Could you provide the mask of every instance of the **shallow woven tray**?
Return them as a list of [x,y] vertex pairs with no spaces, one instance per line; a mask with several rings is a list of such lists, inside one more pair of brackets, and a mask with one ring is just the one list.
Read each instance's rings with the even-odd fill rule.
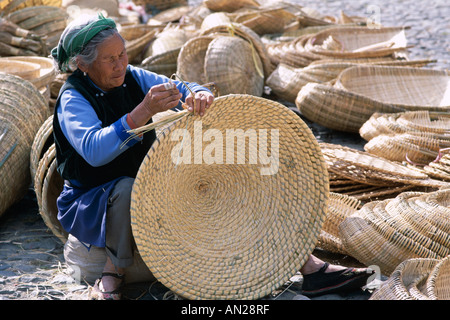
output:
[[395,270],[385,282],[376,290],[374,292],[370,298],[370,300],[431,300],[426,294],[419,290],[417,286],[423,279],[428,277],[429,274],[440,261],[439,259],[414,258],[406,260],[397,266]]
[[330,192],[327,212],[325,220],[319,237],[317,246],[318,246],[325,250],[342,254],[347,254],[344,246],[340,238],[339,231],[339,224],[348,216],[356,212],[356,211],[361,204],[361,202],[351,196]]
[[[328,195],[328,179],[327,170],[315,138],[304,122],[290,110],[273,101],[249,95],[230,95],[218,97],[203,118],[188,116],[174,123],[153,145],[138,172],[132,192],[131,211],[133,233],[141,256],[156,278],[171,290],[188,299],[257,299],[265,296],[281,285],[299,270],[314,248],[325,218]],[[220,131],[225,138],[226,129],[266,130],[270,144],[275,142],[269,136],[272,129],[279,129],[279,167],[277,171],[261,175],[263,167],[258,160],[254,165],[247,156],[242,164],[238,163],[236,145],[226,147],[224,142],[223,157],[233,152],[235,157],[233,163],[207,163],[198,159],[199,155],[211,154],[211,150],[205,142],[202,147],[196,146],[189,157],[185,146],[191,148],[185,128],[192,138],[195,129],[198,133],[200,119],[203,130],[215,129],[217,139]],[[255,146],[254,142],[248,141],[247,147]],[[180,154],[181,147],[186,154]]]
[[29,62],[30,63],[37,64],[40,66],[39,73],[37,76],[29,80],[30,82],[34,84],[36,88],[41,88],[46,86],[50,84],[56,76],[56,70],[54,65],[52,59],[46,57],[24,56],[16,56],[12,57],[6,57],[0,58],[1,59],[17,61]]
[[328,165],[329,170],[354,181],[374,185],[410,184],[414,185],[439,187],[445,185],[444,183],[431,179],[423,172],[404,166],[397,162],[391,161],[379,156],[344,146],[326,143],[320,143],[322,152]]
[[450,107],[449,90],[450,76],[447,71],[430,69],[404,67],[359,65],[345,70],[339,75],[335,85],[338,88],[344,89],[382,103],[391,104],[409,111],[417,110],[440,111],[448,111]]
[[446,113],[450,109],[448,85],[450,78],[448,72],[438,70],[403,67],[359,65],[344,70],[338,77],[334,86],[314,83],[307,84],[301,89],[296,99],[296,104],[300,111],[310,120],[329,128],[342,131],[357,132],[368,119],[375,113],[395,113],[409,111],[417,111],[421,110]]

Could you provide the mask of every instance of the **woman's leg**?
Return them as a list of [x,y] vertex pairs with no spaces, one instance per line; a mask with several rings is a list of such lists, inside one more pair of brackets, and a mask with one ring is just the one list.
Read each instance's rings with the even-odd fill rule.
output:
[[[106,219],[106,246],[107,260],[103,272],[123,275],[125,268],[132,265],[134,259],[135,243],[132,235],[130,211],[131,193],[134,179],[130,178],[123,178],[117,182],[108,200],[108,207]],[[122,279],[113,276],[103,275],[101,282],[104,291],[110,292],[116,289],[120,286]]]

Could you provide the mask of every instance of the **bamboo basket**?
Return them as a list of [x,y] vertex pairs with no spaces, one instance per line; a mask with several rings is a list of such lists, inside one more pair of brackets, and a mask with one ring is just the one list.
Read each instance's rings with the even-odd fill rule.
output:
[[10,74],[18,76],[26,80],[29,80],[39,76],[40,65],[34,63],[19,61],[8,61],[0,57],[0,72],[4,72]]
[[177,59],[180,52],[181,48],[178,48],[156,55],[149,57],[143,60],[140,66],[145,69],[171,77],[177,70]]
[[203,3],[206,7],[212,11],[216,11],[230,12],[234,12],[240,9],[247,8],[257,8],[259,7],[259,3],[257,1],[253,0],[237,0],[233,1],[221,0],[204,0]]
[[438,300],[450,300],[449,285],[450,287],[450,264],[448,256],[443,259],[434,267],[429,276],[426,283],[426,291],[428,295],[431,299]]
[[358,182],[376,186],[397,186],[406,184],[418,186],[425,186],[437,188],[447,185],[444,182],[431,179],[424,173],[402,165],[398,162],[388,160],[382,157],[348,147],[326,143],[319,143],[328,166],[328,170],[336,173],[347,178]]
[[177,59],[177,74],[184,80],[189,82],[206,83],[206,78],[204,66],[205,62],[206,54],[209,45],[214,38],[214,36],[199,36],[191,39],[186,42],[181,49]]
[[437,259],[415,258],[406,260],[397,266],[388,279],[371,295],[370,300],[431,300],[425,293],[419,290],[417,285],[427,278],[434,267],[441,261]]
[[296,99],[296,105],[303,115],[312,121],[329,128],[341,131],[358,132],[363,124],[375,113],[396,113],[408,111],[448,112],[449,108],[448,89],[449,76],[446,71],[401,67],[392,67],[359,65],[344,70],[338,77],[334,85],[311,83],[306,85],[300,90]]
[[25,195],[30,182],[29,170],[22,170],[29,165],[29,158],[28,154],[29,150],[27,146],[26,140],[22,133],[22,128],[17,127],[14,123],[4,118],[0,113],[0,201],[0,217],[15,203],[21,199]]
[[206,16],[202,21],[200,28],[200,30],[207,30],[214,27],[222,25],[232,23],[231,19],[227,13],[223,12],[212,12]]
[[252,50],[254,49],[259,56],[263,65],[263,71],[264,77],[268,77],[273,71],[275,67],[270,60],[266,49],[264,44],[261,39],[254,31],[249,28],[237,23],[233,23],[229,24],[224,24],[202,31],[199,35],[216,35],[214,34],[233,36],[237,36],[245,40],[251,44]]
[[401,134],[396,133],[392,134],[381,134],[373,138],[364,145],[364,150],[371,154],[383,157],[389,160],[398,162],[407,161],[413,164],[425,165],[431,162],[437,158],[440,149],[446,148],[450,147],[450,139],[440,139],[436,136],[432,134],[418,133],[403,133]]
[[133,1],[137,6],[141,5],[150,10],[156,12],[164,11],[173,7],[182,6],[184,6],[188,4],[188,0],[133,0]]
[[320,234],[318,240],[317,246],[325,250],[342,254],[348,254],[340,238],[338,225],[348,216],[353,215],[361,204],[361,202],[351,196],[330,192],[329,197],[328,207],[324,223]]
[[12,57],[6,57],[0,58],[0,61],[9,61],[31,63],[39,66],[39,72],[33,75],[32,79],[27,79],[37,88],[39,89],[44,87],[49,86],[56,76],[56,70],[54,65],[52,59],[44,57],[35,57],[17,56]]
[[383,103],[395,105],[408,111],[420,110],[437,111],[448,111],[450,107],[450,91],[448,90],[450,81],[450,76],[447,71],[418,68],[383,66],[375,66],[362,65],[344,70],[339,76],[336,82],[336,88],[347,90],[356,94],[362,95],[376,101]]
[[151,42],[149,46],[144,52],[144,60],[153,56],[157,56],[171,51],[176,49],[180,49],[185,43],[188,39],[186,32],[182,29],[169,27],[165,29],[156,35],[155,39]]
[[404,27],[384,27],[378,28],[356,27],[343,27],[341,28],[331,28],[317,33],[310,37],[304,46],[307,51],[327,57],[344,58],[369,58],[387,56],[399,51],[404,51],[407,47],[407,42]]
[[339,226],[341,237],[345,247],[351,255],[363,263],[368,265],[372,264],[378,265],[384,274],[389,274],[404,260],[415,258],[422,258],[441,259],[449,255],[450,247],[450,231],[448,202],[450,190],[444,189],[431,192],[405,192],[392,199],[367,203],[355,214],[344,220]]
[[[279,147],[280,167],[276,174],[261,176],[259,164],[233,164],[225,165],[200,163],[194,166],[172,160],[170,155],[178,142],[171,138],[171,133],[180,128],[192,133],[195,118],[185,117],[175,123],[153,144],[136,177],[132,193],[131,210],[133,233],[140,253],[149,268],[158,280],[175,293],[189,299],[256,299],[267,295],[297,272],[314,248],[323,223],[328,195],[328,176],[316,140],[307,127],[296,114],[276,102],[249,95],[226,95],[215,99],[208,112],[202,119],[202,125],[224,133],[228,128],[250,129],[254,130],[278,128],[282,139]],[[179,190],[175,197],[167,197],[167,190]],[[224,155],[232,149],[236,150],[234,146],[224,147]],[[306,193],[301,196],[287,196],[286,192],[299,194]],[[277,268],[271,267],[276,260]],[[249,199],[252,205],[244,204]],[[275,272],[268,275],[269,269]]]
[[0,11],[2,11],[5,15],[16,11],[27,7],[46,6],[61,7],[62,1],[63,0],[7,0],[4,0],[0,1]]
[[30,158],[30,171],[33,184],[34,182],[34,178],[40,161],[46,152],[54,142],[53,137],[53,115],[50,115],[44,122],[37,132],[34,139],[31,147]]
[[220,89],[221,95],[234,94],[248,94],[256,96],[262,96],[264,85],[264,75],[260,73],[263,68],[260,58],[254,51],[250,43],[238,37],[222,36],[218,36],[210,42],[205,57],[204,67],[205,71],[206,82],[214,82]]
[[161,30],[161,27],[150,26],[142,24],[137,25],[122,26],[119,31],[122,36],[126,41],[126,48],[128,57],[130,62],[141,62],[145,49],[149,44],[155,37],[157,32]]

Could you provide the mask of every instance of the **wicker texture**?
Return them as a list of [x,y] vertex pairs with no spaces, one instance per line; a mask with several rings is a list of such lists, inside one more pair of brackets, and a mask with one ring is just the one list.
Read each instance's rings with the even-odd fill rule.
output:
[[206,7],[212,11],[216,11],[233,12],[239,9],[246,8],[252,8],[259,7],[259,3],[257,1],[253,0],[236,0],[232,1],[222,0],[204,0],[203,3]]
[[403,67],[358,65],[344,70],[339,76],[333,86],[313,83],[304,86],[299,92],[295,102],[300,111],[310,120],[329,128],[342,131],[357,132],[368,119],[375,113],[395,113],[409,111],[422,111],[445,112],[449,111],[448,86],[450,78],[446,71],[432,70],[416,68]]
[[268,53],[264,44],[258,34],[249,28],[241,24],[237,23],[231,23],[229,24],[224,24],[213,27],[202,31],[200,35],[213,35],[215,34],[233,36],[237,36],[245,40],[250,43],[252,47],[256,52],[260,59],[263,65],[263,71],[264,77],[268,77],[272,73],[275,68],[270,59]]
[[430,273],[441,260],[436,259],[417,258],[406,260],[398,265],[387,280],[371,295],[370,300],[432,300],[419,288],[423,280],[427,278]]
[[264,87],[264,76],[257,71],[262,69],[262,64],[258,55],[253,52],[251,44],[239,37],[219,36],[212,40],[208,47],[205,58],[204,70],[205,69],[206,82],[213,82],[219,87],[221,94],[225,95],[230,94],[248,94],[258,96],[262,95]]
[[41,125],[48,116],[49,110],[44,99],[37,89],[28,81],[16,76],[4,73],[0,73],[0,216],[13,204],[24,196],[31,180],[29,167],[31,146],[35,135]]
[[360,201],[353,197],[332,192],[330,192],[326,216],[318,241],[317,246],[325,250],[342,254],[348,254],[340,238],[338,225],[347,217],[355,213],[361,203]]
[[391,55],[397,51],[405,50],[407,45],[406,37],[404,28],[399,28],[395,27],[389,28],[343,27],[341,28],[331,28],[320,32],[309,38],[304,47],[308,51],[325,56],[340,58],[369,58],[386,56]]
[[441,259],[450,254],[450,227],[448,218],[450,212],[448,206],[450,192],[449,188],[432,192],[405,192],[392,199],[367,203],[355,214],[344,220],[340,225],[340,234],[345,247],[351,255],[366,265],[378,265],[383,273],[388,275],[404,260],[415,258],[422,258]]
[[450,294],[449,290],[450,284],[450,258],[448,255],[438,263],[432,271],[429,276],[426,283],[426,291],[428,295],[431,299],[438,300],[450,300]]
[[[131,209],[133,233],[141,256],[157,279],[174,292],[189,299],[255,299],[263,297],[282,284],[299,270],[314,248],[325,218],[328,195],[328,175],[320,150],[312,133],[299,117],[278,103],[251,95],[228,95],[217,98],[206,115],[200,119],[202,127],[220,131],[225,138],[226,129],[259,130],[279,129],[279,167],[277,172],[271,175],[261,175],[261,163],[251,164],[248,156],[242,165],[235,158],[233,163],[216,163],[194,162],[200,154],[211,154],[211,149],[204,144],[199,148],[194,146],[194,152],[188,158],[191,164],[179,161],[180,140],[187,135],[185,128],[192,138],[197,118],[185,117],[177,122],[155,142],[141,166],[133,187]],[[223,150],[223,156],[232,153],[237,156],[237,144],[229,145],[225,143],[214,151]],[[181,134],[176,142],[171,135],[180,130]],[[249,149],[256,141],[244,143]],[[188,140],[182,145],[191,147]]]
[[181,49],[177,59],[177,74],[184,80],[190,82],[205,83],[207,82],[204,67],[206,55],[207,50],[209,45],[214,38],[214,36],[199,36],[191,39],[186,42]]

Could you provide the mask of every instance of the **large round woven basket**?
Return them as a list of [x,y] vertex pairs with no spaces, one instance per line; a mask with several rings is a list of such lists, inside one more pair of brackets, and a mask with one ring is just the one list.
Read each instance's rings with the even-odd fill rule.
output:
[[[131,212],[133,233],[141,256],[156,278],[174,292],[188,299],[257,299],[265,296],[281,285],[299,270],[315,247],[325,217],[328,194],[328,174],[319,146],[311,131],[297,115],[279,103],[251,95],[228,95],[217,98],[204,117],[189,115],[176,122],[156,140],[139,169],[132,191]],[[270,165],[265,157],[279,158]],[[235,142],[234,134],[240,135]]]

